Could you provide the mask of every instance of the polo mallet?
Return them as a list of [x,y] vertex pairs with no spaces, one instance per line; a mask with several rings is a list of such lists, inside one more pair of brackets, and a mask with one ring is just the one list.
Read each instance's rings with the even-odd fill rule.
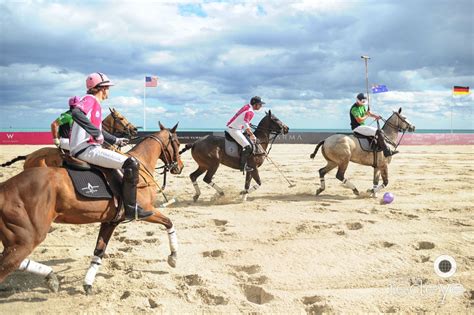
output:
[[272,159],[267,155],[266,157],[277,169],[283,177],[289,184],[288,188],[292,188],[296,186],[296,184],[292,183],[284,174],[276,164],[277,163],[274,163]]

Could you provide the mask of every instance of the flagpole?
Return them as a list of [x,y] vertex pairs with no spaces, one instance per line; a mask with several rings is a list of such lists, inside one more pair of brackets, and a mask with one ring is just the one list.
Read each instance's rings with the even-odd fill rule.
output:
[[450,121],[451,135],[453,132],[453,106],[455,97],[453,93],[452,98],[453,100],[450,107],[450,117],[451,123]]
[[144,93],[143,110],[143,130],[146,131],[146,83],[145,81],[144,88]]

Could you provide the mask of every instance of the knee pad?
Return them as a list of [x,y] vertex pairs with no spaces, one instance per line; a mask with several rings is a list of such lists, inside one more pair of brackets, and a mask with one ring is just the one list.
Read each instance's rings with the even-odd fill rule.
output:
[[138,173],[140,164],[139,163],[134,157],[129,157],[123,164],[122,166],[124,170],[124,179],[129,181],[135,178],[138,182]]
[[242,153],[246,154],[250,154],[252,151],[252,147],[249,145],[248,145],[244,147]]

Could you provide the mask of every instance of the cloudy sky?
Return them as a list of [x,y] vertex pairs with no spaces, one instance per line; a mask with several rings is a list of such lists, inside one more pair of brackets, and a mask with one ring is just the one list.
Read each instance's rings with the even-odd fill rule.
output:
[[[267,102],[266,107],[293,129],[322,128],[349,129],[348,111],[357,93],[365,91],[365,67],[360,55],[369,55],[369,84],[386,84],[390,92],[370,96],[373,111],[386,117],[400,107],[414,124],[420,129],[451,129],[451,109],[454,129],[473,129],[474,96],[452,97],[452,86],[457,85],[474,87],[474,1],[417,0],[395,1],[315,1],[211,1],[32,1],[0,0],[0,82],[0,129],[30,128],[47,130],[50,124],[67,106],[68,97],[85,94],[85,78],[89,73],[98,71],[106,73],[116,85],[102,107],[114,107],[137,125],[143,126],[144,76],[151,75],[159,76],[159,88],[146,88],[147,129],[157,128],[158,119],[170,126],[180,121],[180,129],[195,128],[223,128],[230,117],[254,95],[259,95]],[[256,123],[262,117],[263,111],[254,118]]]

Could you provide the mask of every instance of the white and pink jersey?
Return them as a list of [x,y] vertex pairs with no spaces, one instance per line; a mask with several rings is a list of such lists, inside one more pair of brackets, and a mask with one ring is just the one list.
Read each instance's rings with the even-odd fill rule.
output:
[[[75,107],[79,108],[86,116],[90,120],[92,124],[100,130],[102,130],[102,114],[101,107],[99,101],[95,96],[91,95],[85,95],[81,100]],[[99,145],[101,144],[97,141],[90,135],[78,124],[74,122],[72,125],[70,137],[70,145],[71,153],[73,154],[90,145]]]
[[246,104],[233,116],[227,124],[227,127],[240,130],[250,128],[250,122],[254,116],[254,111],[251,105],[250,104]]

